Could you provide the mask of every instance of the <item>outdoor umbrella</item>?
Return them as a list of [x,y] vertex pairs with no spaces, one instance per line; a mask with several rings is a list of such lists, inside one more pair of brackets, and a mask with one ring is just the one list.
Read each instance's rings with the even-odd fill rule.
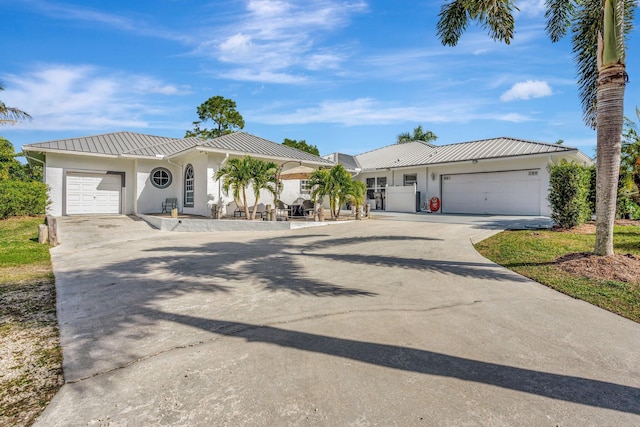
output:
[[291,169],[279,173],[280,180],[308,179],[315,170],[314,168],[309,167],[300,165]]

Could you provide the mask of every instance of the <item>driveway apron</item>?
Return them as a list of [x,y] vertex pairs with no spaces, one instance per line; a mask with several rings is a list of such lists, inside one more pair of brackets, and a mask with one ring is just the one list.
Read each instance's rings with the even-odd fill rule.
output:
[[495,226],[479,223],[437,223],[388,219],[351,222],[332,226],[273,232],[180,233],[160,231],[127,217],[59,218],[61,245],[52,249],[66,383],[36,423],[40,426],[113,425],[391,425],[640,425],[640,325],[545,287],[491,263],[475,252],[469,239],[495,232]]

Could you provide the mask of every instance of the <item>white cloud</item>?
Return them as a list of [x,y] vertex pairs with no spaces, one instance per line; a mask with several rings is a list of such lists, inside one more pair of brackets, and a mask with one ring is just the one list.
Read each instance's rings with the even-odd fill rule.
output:
[[526,80],[528,81],[515,83],[510,89],[502,94],[500,98],[501,101],[506,102],[517,100],[527,100],[533,98],[538,98],[552,95],[552,89],[546,81],[542,81]]
[[15,105],[31,114],[35,120],[18,124],[17,127],[41,130],[62,130],[118,128],[117,129],[148,127],[150,117],[169,113],[158,103],[151,104],[148,100],[155,95],[176,95],[188,93],[188,88],[167,84],[152,77],[140,75],[128,75],[113,72],[107,73],[103,70],[87,65],[78,66],[43,64],[33,71],[18,75],[3,75],[2,80],[6,82],[7,89],[3,94],[3,99],[9,105]]
[[[367,6],[363,1],[352,1],[322,0],[302,3],[293,1],[275,0],[251,0],[246,3],[246,12],[228,19],[231,23],[212,29],[214,36],[201,42],[194,51],[195,54],[208,56],[239,68],[227,71],[223,75],[236,80],[256,81],[256,76],[262,76],[258,81],[278,83],[286,83],[291,81],[281,76],[294,76],[296,70],[306,70],[317,71],[338,68],[345,59],[344,48],[339,55],[331,47],[322,45],[321,40],[326,34],[347,25],[352,15],[363,12]],[[301,79],[293,77],[292,82],[299,83]],[[275,80],[268,80],[268,76],[273,76]]]

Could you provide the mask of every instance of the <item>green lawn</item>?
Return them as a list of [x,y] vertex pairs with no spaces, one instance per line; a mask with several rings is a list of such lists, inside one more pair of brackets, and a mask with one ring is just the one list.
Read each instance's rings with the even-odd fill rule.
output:
[[[640,323],[640,283],[629,283],[610,280],[599,280],[575,276],[556,267],[552,262],[560,256],[576,252],[592,252],[595,240],[595,234],[577,234],[544,230],[524,230],[520,231],[505,231],[478,243],[475,247],[482,255],[495,262],[534,280],[573,297],[578,298]],[[640,226],[616,226],[614,230],[614,247],[616,253],[640,255]]]
[[0,360],[0,426],[30,426],[62,384],[61,351],[59,345],[59,333],[56,315],[56,296],[48,245],[38,244],[38,225],[43,223],[43,217],[25,217],[0,220]]

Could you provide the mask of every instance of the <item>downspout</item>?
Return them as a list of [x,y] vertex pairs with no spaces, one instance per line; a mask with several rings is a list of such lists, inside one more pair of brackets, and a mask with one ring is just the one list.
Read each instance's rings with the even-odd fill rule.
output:
[[138,214],[138,159],[134,157],[134,164],[133,171],[134,169],[133,183],[133,187],[132,191],[133,195],[133,214],[136,215]]

